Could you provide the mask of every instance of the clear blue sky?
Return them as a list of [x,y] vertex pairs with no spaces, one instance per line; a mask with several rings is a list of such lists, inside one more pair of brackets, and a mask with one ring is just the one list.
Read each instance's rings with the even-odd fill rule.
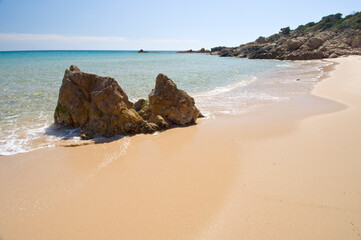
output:
[[229,0],[182,0],[176,1],[148,0],[97,0],[0,0],[0,50],[15,50],[102,49],[142,49],[165,50],[210,48],[219,45],[234,46],[254,40],[259,36],[268,36],[279,31],[281,27],[289,26],[293,28],[311,21],[319,21],[324,16],[338,12],[347,15],[355,11],[361,11],[361,0],[330,0],[326,1],[310,0],[297,1],[287,0],[262,1],[252,0],[243,1]]

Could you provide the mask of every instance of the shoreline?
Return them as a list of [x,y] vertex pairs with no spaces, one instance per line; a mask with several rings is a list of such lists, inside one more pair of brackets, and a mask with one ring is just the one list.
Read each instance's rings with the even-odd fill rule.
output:
[[[285,63],[273,60],[246,60],[242,59],[224,60],[217,58],[215,63],[229,66],[228,70],[229,74],[219,75],[219,71],[209,72],[212,76],[212,80],[209,81],[210,87],[205,87],[193,90],[188,92],[193,96],[198,107],[205,116],[212,118],[221,115],[238,115],[248,111],[252,111],[260,105],[283,101],[287,100],[291,96],[310,91],[310,88],[317,82],[321,72],[320,67],[326,65],[320,61],[318,62],[300,61]],[[7,156],[60,145],[83,145],[92,143],[80,141],[79,137],[80,133],[75,129],[64,128],[53,125],[53,117],[56,100],[54,97],[58,94],[54,91],[51,95],[55,105],[49,103],[53,101],[47,101],[46,105],[39,105],[38,109],[42,108],[42,111],[32,110],[30,114],[26,114],[13,112],[5,117],[2,123],[2,130],[0,148],[0,155]],[[130,91],[130,100],[134,102],[141,98],[146,98],[147,95],[140,95],[134,98],[134,92]],[[261,66],[260,72],[255,73],[252,66]],[[247,69],[250,71],[249,76],[242,73],[243,69]],[[202,61],[206,60],[215,59],[204,56]],[[19,105],[24,106],[21,101],[26,102],[26,98],[20,100]],[[4,111],[10,111],[4,105]],[[61,139],[68,139],[66,142]],[[241,68],[238,71],[237,66]],[[236,71],[235,75],[232,70]],[[188,81],[186,78],[182,80]],[[37,104],[41,104],[38,100]]]
[[[361,154],[357,147],[361,134],[357,128],[360,117],[360,103],[354,102],[358,95],[345,96],[344,92],[354,93],[361,85],[354,79],[361,73],[351,67],[361,63],[361,57],[354,56],[329,61],[339,64],[326,67],[330,76],[317,83],[311,93],[297,97],[290,101],[268,105],[238,116],[225,116],[210,120],[201,120],[199,124],[191,127],[170,129],[157,135],[138,135],[103,144],[95,144],[78,147],[58,147],[36,150],[28,153],[0,157],[0,190],[4,195],[0,210],[0,237],[7,239],[27,238],[32,239],[46,238],[57,239],[71,238],[82,239],[221,239],[335,239],[344,238],[357,239],[356,229],[361,229],[361,196],[359,192],[361,163],[356,161]],[[345,74],[352,80],[341,84],[338,80]],[[342,138],[344,142],[331,142],[336,137]],[[342,156],[342,165],[338,160]]]

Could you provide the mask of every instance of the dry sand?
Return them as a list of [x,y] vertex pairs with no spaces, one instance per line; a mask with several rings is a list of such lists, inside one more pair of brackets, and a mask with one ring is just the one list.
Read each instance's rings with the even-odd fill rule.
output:
[[0,236],[1,240],[16,239],[207,239],[328,239],[361,239],[361,57],[347,57],[329,61],[338,63],[328,78],[317,85],[311,95],[300,96],[286,103],[271,105],[240,116],[203,120],[196,126],[165,131],[155,136],[143,135],[121,139],[113,142],[79,147],[56,147],[8,157],[0,157]]

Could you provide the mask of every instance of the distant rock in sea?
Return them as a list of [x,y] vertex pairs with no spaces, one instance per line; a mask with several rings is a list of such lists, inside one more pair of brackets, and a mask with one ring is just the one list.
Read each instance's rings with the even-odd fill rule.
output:
[[58,103],[54,115],[55,123],[62,124],[72,127],[80,127],[82,131],[82,138],[88,139],[98,135],[109,137],[116,135],[132,135],[142,133],[152,133],[156,131],[180,125],[185,125],[194,124],[196,119],[201,115],[199,111],[195,106],[194,99],[185,92],[178,89],[172,80],[162,74],[158,75],[155,88],[150,92],[148,100],[141,99],[134,104],[130,102],[127,95],[113,78],[109,77],[103,77],[93,74],[81,72],[77,66],[72,65],[69,70],[66,70],[59,93]]
[[301,60],[331,58],[348,55],[361,55],[361,12],[349,15],[342,19],[341,14],[335,14],[324,17],[317,23],[312,22],[300,26],[293,31],[288,27],[282,28],[279,33],[267,37],[260,37],[253,42],[243,44],[237,47],[216,47],[211,49],[211,55],[218,55],[221,57],[235,57],[257,59]]
[[176,53],[209,53],[212,51],[208,50],[204,49],[206,48],[201,48],[200,50],[196,51],[192,50],[192,49],[184,51],[179,51]]
[[140,53],[150,53],[147,51],[143,51],[145,50],[141,49],[137,52]]

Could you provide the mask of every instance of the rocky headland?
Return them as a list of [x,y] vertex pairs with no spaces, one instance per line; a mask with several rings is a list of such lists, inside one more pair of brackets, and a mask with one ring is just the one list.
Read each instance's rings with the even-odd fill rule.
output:
[[110,77],[103,77],[93,74],[82,72],[77,66],[73,65],[66,70],[59,93],[58,101],[54,116],[55,123],[65,125],[71,127],[81,128],[81,135],[83,139],[88,139],[98,135],[109,137],[116,135],[132,135],[142,133],[152,133],[156,131],[178,126],[183,126],[195,123],[197,118],[202,116],[199,111],[195,106],[194,99],[185,92],[179,89],[173,81],[163,74],[159,74],[156,79],[155,87],[150,93],[147,100],[142,99],[133,104],[119,85],[116,80]]
[[218,55],[221,57],[235,57],[255,59],[269,59],[292,60],[323,59],[321,58],[334,58],[347,55],[361,55],[361,11],[342,18],[342,14],[335,14],[323,17],[318,23],[311,22],[300,26],[293,30],[288,27],[282,28],[279,33],[266,37],[260,37],[255,41],[241,45],[237,47],[216,47],[211,49],[211,55]]

